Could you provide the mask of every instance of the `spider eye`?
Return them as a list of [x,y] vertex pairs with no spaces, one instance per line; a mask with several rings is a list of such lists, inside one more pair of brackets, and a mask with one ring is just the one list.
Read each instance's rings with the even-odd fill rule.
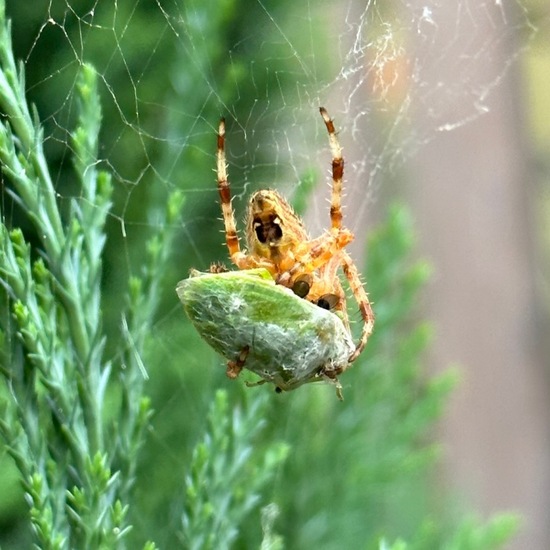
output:
[[311,287],[312,278],[310,274],[305,274],[299,276],[293,284],[292,290],[297,296],[301,298],[305,298],[309,292]]
[[321,296],[317,302],[317,305],[322,308],[327,310],[331,310],[339,303],[340,299],[336,294],[326,294]]

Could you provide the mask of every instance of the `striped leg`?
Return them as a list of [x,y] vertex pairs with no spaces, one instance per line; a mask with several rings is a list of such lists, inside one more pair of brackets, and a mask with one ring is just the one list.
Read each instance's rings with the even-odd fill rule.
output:
[[219,129],[217,139],[217,183],[220,199],[225,229],[226,242],[231,260],[238,265],[236,260],[242,255],[237,234],[234,212],[231,203],[231,196],[229,184],[227,176],[227,167],[225,153],[225,119],[221,118],[219,125]]
[[339,230],[342,225],[342,209],[341,205],[344,165],[344,160],[342,154],[342,149],[336,134],[333,122],[324,107],[320,107],[320,112],[326,126],[329,136],[329,140],[332,157],[332,187],[330,213],[331,224],[332,230]]
[[355,265],[347,252],[342,251],[342,265],[344,273],[349,283],[353,295],[359,306],[360,313],[363,320],[363,327],[361,337],[354,352],[349,359],[350,362],[354,361],[362,352],[373,329],[374,323],[374,316],[368,296],[360,279],[359,273]]

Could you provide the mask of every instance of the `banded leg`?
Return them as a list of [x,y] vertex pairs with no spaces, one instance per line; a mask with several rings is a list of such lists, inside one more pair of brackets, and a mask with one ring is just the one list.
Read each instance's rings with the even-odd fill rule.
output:
[[228,181],[227,172],[227,166],[225,154],[225,120],[223,117],[220,121],[217,139],[217,183],[220,199],[225,230],[226,243],[232,263],[236,265],[239,269],[248,269],[262,267],[268,270],[273,274],[277,271],[272,261],[262,258],[256,258],[241,251],[238,238],[234,213],[231,202],[230,186]]
[[359,273],[354,263],[346,251],[342,251],[341,254],[343,271],[349,283],[353,295],[359,306],[359,310],[363,321],[363,326],[361,336],[354,352],[349,359],[350,363],[354,361],[360,354],[363,350],[373,330],[374,322],[374,314],[366,291],[360,279]]
[[342,153],[342,148],[336,135],[333,122],[324,107],[320,107],[320,113],[326,126],[329,136],[329,141],[332,157],[332,187],[330,212],[331,226],[333,230],[339,230],[342,225],[342,209],[341,204],[344,167],[344,161]]
[[219,129],[217,139],[217,183],[220,199],[225,230],[226,243],[232,262],[238,263],[234,260],[242,254],[240,249],[234,213],[231,203],[231,197],[230,188],[227,176],[227,167],[225,153],[225,119],[221,118],[219,125]]

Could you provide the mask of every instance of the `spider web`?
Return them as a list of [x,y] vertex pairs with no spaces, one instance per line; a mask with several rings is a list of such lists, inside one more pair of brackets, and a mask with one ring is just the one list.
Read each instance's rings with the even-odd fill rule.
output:
[[226,261],[214,171],[218,117],[226,116],[228,169],[237,217],[241,222],[246,198],[255,188],[274,187],[290,197],[308,183],[320,182],[308,200],[304,221],[314,237],[329,224],[328,205],[331,160],[327,132],[317,109],[323,105],[334,120],[345,155],[344,224],[358,236],[350,251],[356,259],[362,256],[365,230],[377,216],[376,201],[410,184],[404,174],[407,160],[436,136],[473,122],[490,111],[492,95],[534,32],[523,3],[485,0],[385,2],[280,2],[227,0],[223,3],[205,0],[110,1],[49,0],[32,4],[9,2],[6,11],[12,22],[16,57],[24,61],[28,99],[36,105],[45,129],[46,149],[60,202],[68,204],[74,194],[69,137],[75,121],[77,73],[83,62],[93,64],[99,76],[103,115],[99,165],[113,173],[115,195],[106,250],[105,287],[114,295],[127,284],[128,276],[138,271],[146,238],[156,227],[170,191],[180,189],[186,197],[174,257],[179,269],[167,294],[171,299],[161,318],[182,314],[172,292],[175,282],[186,275],[190,267],[206,270],[212,261]]
[[[76,70],[82,62],[92,62],[101,77],[104,112],[102,163],[114,173],[118,194],[113,216],[119,225],[122,245],[155,220],[141,217],[136,206],[145,195],[161,198],[170,189],[183,188],[187,201],[186,217],[181,221],[186,247],[203,268],[211,258],[210,252],[201,250],[200,235],[212,226],[217,198],[213,174],[217,118],[226,115],[229,173],[237,211],[242,212],[240,201],[257,187],[275,187],[290,195],[308,178],[329,183],[330,150],[317,107],[324,105],[335,121],[346,158],[346,223],[354,232],[364,229],[382,185],[390,185],[409,157],[435,136],[476,120],[491,110],[491,95],[521,50],[514,40],[532,32],[524,7],[518,2],[463,0],[450,6],[437,2],[311,2],[274,5],[258,0],[245,7],[236,0],[225,4],[158,0],[146,5],[138,0],[123,3],[52,1],[11,13],[19,56],[24,59],[30,99],[36,103],[46,127],[51,155],[59,162],[59,196],[71,196],[63,172],[74,103]],[[307,220],[312,233],[316,235],[328,224],[327,187],[319,186],[309,205]],[[226,254],[218,242],[217,255]]]
[[[311,182],[330,183],[330,153],[326,129],[317,109],[323,105],[333,119],[346,157],[344,224],[358,236],[351,255],[361,257],[366,229],[377,217],[377,202],[411,184],[404,175],[407,161],[430,141],[484,116],[492,109],[492,93],[500,85],[534,31],[521,1],[492,0],[361,2],[346,0],[335,2],[297,2],[180,0],[128,1],[50,0],[39,2],[7,2],[7,16],[11,17],[16,56],[24,62],[28,99],[36,105],[45,129],[47,153],[61,203],[68,202],[75,193],[71,177],[70,138],[76,111],[76,78],[81,63],[91,63],[99,74],[103,116],[99,165],[112,172],[115,194],[106,250],[105,290],[114,296],[138,269],[146,237],[158,226],[158,215],[171,191],[182,189],[185,200],[174,257],[179,269],[167,293],[171,300],[160,314],[158,325],[182,315],[173,290],[178,279],[184,278],[191,266],[205,271],[212,261],[226,261],[215,178],[215,135],[220,115],[227,119],[226,141],[229,176],[239,223],[247,195],[260,187],[274,187],[289,196]],[[318,185],[308,200],[305,221],[313,237],[319,235],[328,224],[329,185]],[[192,367],[195,352],[181,345],[177,356]]]

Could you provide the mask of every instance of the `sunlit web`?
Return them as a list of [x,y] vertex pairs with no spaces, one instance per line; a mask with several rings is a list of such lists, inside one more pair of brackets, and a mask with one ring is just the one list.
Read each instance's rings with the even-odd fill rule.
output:
[[[126,243],[157,223],[155,214],[169,191],[180,187],[186,196],[185,216],[181,220],[182,250],[204,269],[211,256],[197,239],[219,222],[214,174],[215,130],[220,115],[226,116],[229,171],[237,212],[244,197],[258,185],[275,187],[289,194],[309,178],[328,182],[330,154],[318,107],[324,105],[336,122],[346,159],[347,224],[354,232],[362,228],[382,185],[398,172],[404,160],[438,134],[474,121],[491,110],[491,95],[519,53],[510,37],[533,32],[521,2],[462,0],[455,3],[354,1],[281,3],[274,8],[262,1],[229,4],[205,1],[100,2],[82,7],[82,2],[50,2],[33,8],[32,16],[13,11],[14,37],[25,29],[27,40],[20,42],[30,96],[43,119],[61,199],[69,198],[72,192],[67,177],[71,125],[75,109],[75,78],[80,63],[91,62],[99,72],[104,114],[100,164],[113,172],[117,193],[112,215],[125,253],[117,256],[131,272],[132,254]],[[327,225],[327,187],[320,185],[313,196],[307,217],[314,235]],[[225,255],[219,236],[216,254]],[[153,205],[146,216],[141,205]]]

